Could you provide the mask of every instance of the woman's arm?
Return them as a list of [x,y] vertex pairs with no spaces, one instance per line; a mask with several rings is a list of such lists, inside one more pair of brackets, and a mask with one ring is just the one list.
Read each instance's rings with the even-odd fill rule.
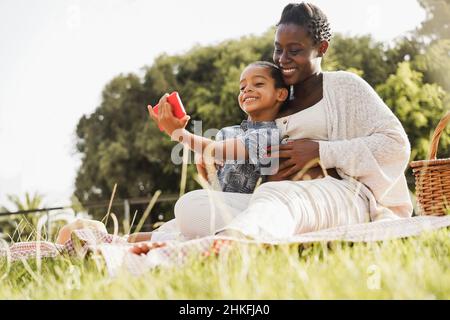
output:
[[358,76],[350,73],[344,73],[335,79],[333,84],[339,87],[332,92],[339,91],[339,95],[333,94],[334,100],[333,117],[339,117],[340,121],[345,121],[345,125],[336,126],[334,137],[328,141],[320,141],[320,156],[322,165],[326,168],[335,167],[341,169],[344,173],[357,179],[364,183],[381,190],[388,190],[392,185],[393,181],[404,175],[410,156],[410,143],[402,125],[398,119],[376,92],[365,80]]
[[199,175],[204,179],[207,181],[208,179],[208,175],[205,163],[204,163],[203,159],[200,154],[195,153],[195,163],[198,175]]
[[277,173],[268,177],[268,181],[295,180],[310,180],[324,177],[325,175],[329,175],[337,179],[341,179],[335,168],[328,168],[326,169],[322,166],[320,166],[319,143],[318,142],[306,139],[300,139],[298,140],[292,140],[285,144],[278,147],[272,147],[270,156],[274,158],[280,158],[280,165]]

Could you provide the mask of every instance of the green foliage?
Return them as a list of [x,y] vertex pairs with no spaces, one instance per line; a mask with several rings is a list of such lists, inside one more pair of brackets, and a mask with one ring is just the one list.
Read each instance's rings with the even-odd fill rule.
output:
[[[387,53],[384,47],[383,43],[374,40],[371,36],[345,37],[339,34],[335,34],[331,42],[329,49],[324,60],[324,69],[332,71],[337,70],[357,71],[356,73],[362,76],[367,82],[373,86],[384,82],[389,74],[393,72],[395,68],[392,63],[395,59],[387,60]],[[395,57],[398,59],[403,59],[403,57]]]
[[[424,53],[418,60],[419,62],[417,66],[420,71],[424,72],[425,77],[425,81],[438,83],[448,92],[450,92],[450,80],[448,76],[450,73],[450,0],[419,0],[420,5],[426,10],[426,19],[417,30],[417,35],[422,44]],[[446,103],[450,106],[450,98],[447,98]]]
[[427,46],[423,53],[416,56],[413,62],[416,69],[424,73],[424,78],[427,83],[436,83],[443,87],[448,92],[450,92],[450,79],[448,75],[450,74],[450,39],[446,39],[444,40],[438,40]]
[[450,0],[419,0],[420,5],[425,9],[427,18],[421,25],[420,29],[417,31],[421,35],[430,38],[433,40],[438,39],[450,39]]
[[[426,159],[429,148],[430,138],[438,121],[444,114],[444,107],[443,100],[445,93],[442,88],[435,84],[422,83],[423,75],[419,72],[412,70],[410,62],[403,62],[398,65],[396,73],[390,76],[384,84],[379,85],[376,89],[381,97],[397,116],[405,128],[412,145],[412,159]],[[441,150],[447,150],[443,156],[450,156],[447,151],[450,144],[450,137],[444,134],[441,139]]]
[[[45,213],[40,214],[38,213],[31,213],[26,215],[19,214],[0,217],[0,234],[3,234],[8,240],[17,241],[21,240],[25,241],[31,237],[35,236],[38,221]],[[0,211],[11,212],[39,209],[43,207],[43,196],[37,193],[32,195],[26,192],[23,199],[16,195],[8,195],[7,198],[9,202],[8,207],[2,207]]]

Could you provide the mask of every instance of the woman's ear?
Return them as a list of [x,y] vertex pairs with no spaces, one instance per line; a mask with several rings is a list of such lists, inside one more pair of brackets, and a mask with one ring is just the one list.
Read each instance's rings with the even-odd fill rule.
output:
[[318,50],[318,55],[319,57],[323,57],[327,51],[329,46],[329,42],[326,40],[322,40],[319,45]]
[[278,91],[277,94],[277,99],[278,101],[282,101],[282,102],[286,100],[287,99],[289,95],[289,91],[285,88],[278,88],[277,91]]

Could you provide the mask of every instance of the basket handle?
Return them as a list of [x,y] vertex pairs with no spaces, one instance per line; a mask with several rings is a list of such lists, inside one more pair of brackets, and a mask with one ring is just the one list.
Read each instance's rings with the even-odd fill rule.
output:
[[446,127],[447,125],[450,121],[450,112],[447,112],[447,113],[440,121],[435,130],[433,135],[429,152],[428,157],[429,160],[435,160],[437,155],[437,151],[439,143],[439,140],[441,136],[443,131]]

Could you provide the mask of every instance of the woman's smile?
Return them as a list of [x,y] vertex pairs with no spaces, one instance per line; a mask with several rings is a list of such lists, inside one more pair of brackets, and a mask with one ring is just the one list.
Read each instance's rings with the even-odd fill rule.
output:
[[320,71],[320,67],[321,57],[318,52],[319,51],[319,47],[310,36],[307,28],[299,25],[289,23],[279,25],[276,32],[274,46],[273,61],[281,68],[284,80],[287,85],[295,85],[297,84],[310,75]]
[[289,81],[288,79],[292,77],[297,73],[298,69],[299,68],[289,68],[281,67],[282,74],[285,81],[285,82],[289,83]]
[[293,74],[297,69],[298,68],[282,68],[282,71],[283,75],[288,76]]

